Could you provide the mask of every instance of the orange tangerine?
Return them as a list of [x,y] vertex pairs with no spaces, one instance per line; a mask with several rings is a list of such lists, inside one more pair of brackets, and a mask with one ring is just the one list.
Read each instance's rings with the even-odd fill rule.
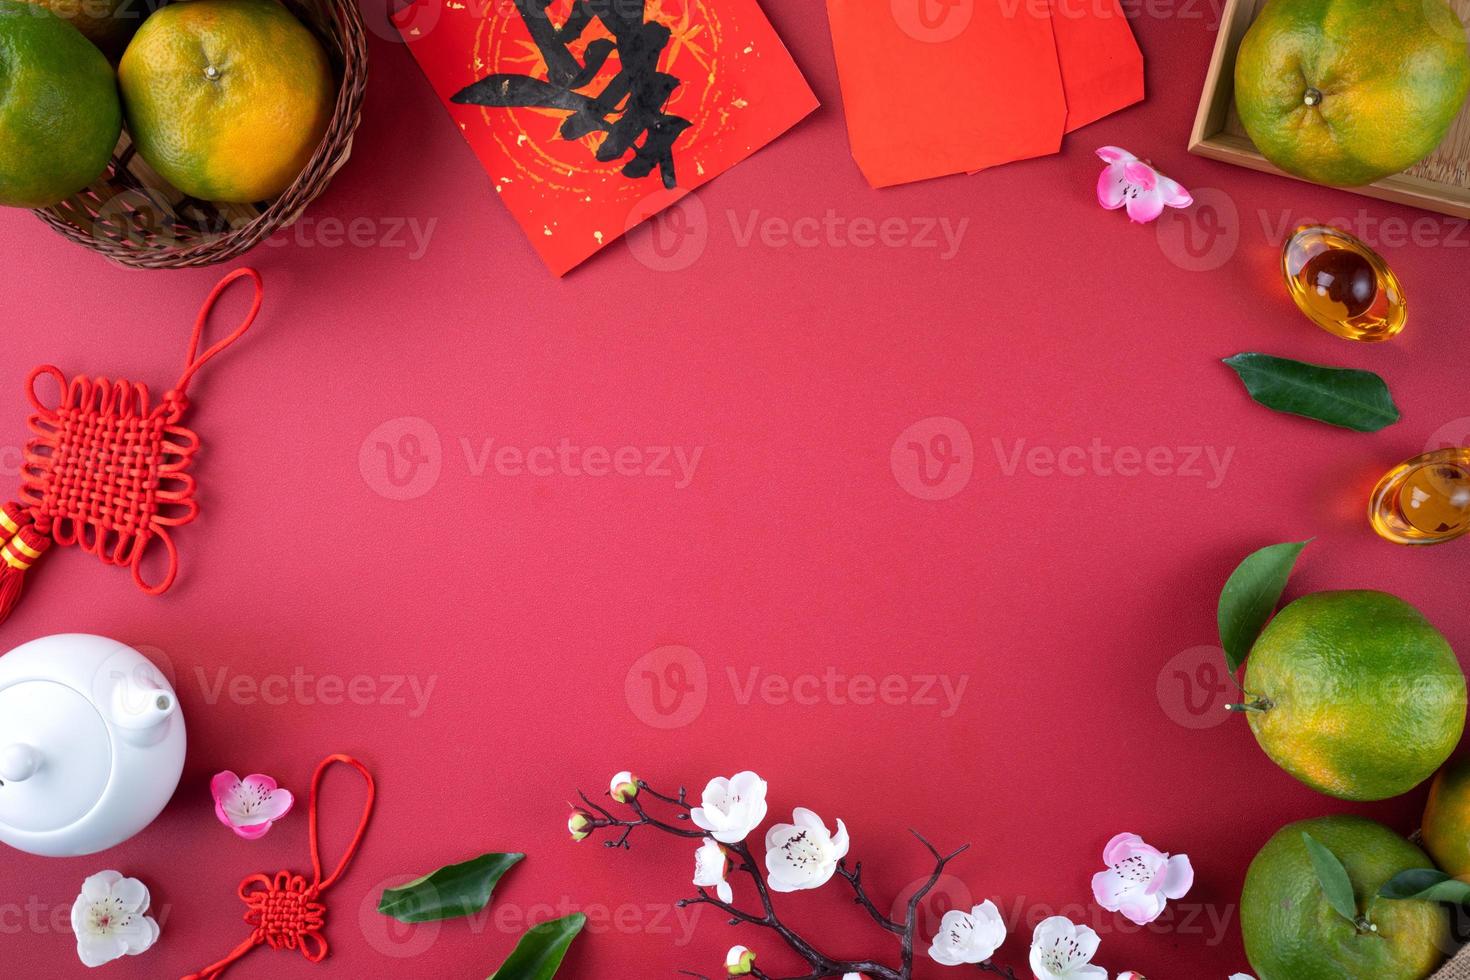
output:
[[163,177],[184,193],[206,200],[239,203],[263,202],[283,192],[306,166],[329,126],[336,89],[327,55],[315,36],[275,0],[195,0],[163,7],[143,24],[123,55],[118,72],[130,134],[142,157]]

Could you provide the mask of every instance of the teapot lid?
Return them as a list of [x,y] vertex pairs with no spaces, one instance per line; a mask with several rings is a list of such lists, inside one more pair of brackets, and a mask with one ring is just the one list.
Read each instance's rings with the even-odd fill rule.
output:
[[112,769],[112,741],[102,717],[88,699],[67,684],[46,680],[25,680],[0,689],[0,825],[33,833],[53,831],[75,823],[95,807],[109,782]]

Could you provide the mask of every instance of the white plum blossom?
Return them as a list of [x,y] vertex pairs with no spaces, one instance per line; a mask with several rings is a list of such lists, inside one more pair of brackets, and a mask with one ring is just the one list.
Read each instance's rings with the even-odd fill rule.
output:
[[733,891],[727,879],[730,863],[727,853],[721,845],[711,838],[706,838],[695,854],[695,874],[693,882],[697,887],[713,887],[721,901],[729,904],[733,899]]
[[839,861],[848,854],[849,843],[848,833],[842,821],[837,819],[837,833],[831,834],[819,816],[805,808],[796,808],[793,813],[793,824],[776,824],[768,831],[766,839],[766,862],[769,888],[777,892],[790,892],[818,888],[830,881],[836,872]]
[[1256,980],[1252,976],[1242,973],[1233,973],[1227,980]]
[[1089,927],[1077,925],[1064,916],[1052,916],[1039,923],[1034,932],[1029,959],[1030,966],[1037,980],[1107,980],[1108,974],[1104,968],[1090,964],[1100,942],[1098,935]]
[[146,914],[151,903],[150,891],[139,880],[125,877],[115,870],[105,870],[87,878],[71,910],[71,924],[77,939],[77,952],[82,963],[88,967],[98,967],[123,956],[141,954],[154,945],[160,934],[158,923]]
[[728,976],[741,976],[748,975],[752,972],[756,958],[755,954],[743,945],[735,945],[727,952],[726,971]]
[[1105,847],[1103,859],[1108,869],[1093,876],[1092,885],[1095,900],[1104,909],[1122,914],[1135,924],[1146,925],[1156,920],[1163,912],[1168,899],[1181,899],[1193,885],[1194,873],[1187,855],[1169,855],[1144,842],[1138,835],[1125,833],[1115,836]]
[[994,901],[987,900],[968,912],[956,909],[946,912],[928,953],[935,962],[948,966],[979,964],[989,959],[1005,940],[1007,932],[1005,924]]
[[737,844],[743,842],[765,819],[767,812],[767,783],[754,772],[743,771],[730,778],[720,777],[711,780],[702,792],[702,806],[692,808],[690,815],[695,825],[709,833],[716,841],[725,844]]

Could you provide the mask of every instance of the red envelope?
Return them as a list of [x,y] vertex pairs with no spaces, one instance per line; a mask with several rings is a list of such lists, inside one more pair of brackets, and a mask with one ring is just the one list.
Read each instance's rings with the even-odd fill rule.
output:
[[1030,0],[828,0],[827,6],[853,157],[870,184],[878,187],[964,172],[1059,151],[1067,110],[1049,9]]
[[1053,26],[1068,109],[1066,131],[1072,132],[1144,98],[1144,60],[1130,26],[1117,0],[1051,0]]
[[828,0],[827,4],[853,156],[871,185],[881,187],[955,173],[970,173],[996,165],[1058,152],[1064,134],[1143,98],[1143,59],[1117,0]]

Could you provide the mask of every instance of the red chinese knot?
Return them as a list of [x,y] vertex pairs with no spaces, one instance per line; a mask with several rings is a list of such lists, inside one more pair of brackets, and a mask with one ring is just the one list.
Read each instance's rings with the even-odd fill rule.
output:
[[[145,384],[77,375],[68,382],[61,370],[47,364],[30,372],[26,391],[34,411],[28,422],[30,437],[24,449],[18,502],[0,505],[0,617],[2,623],[19,600],[26,573],[52,545],[75,546],[98,557],[105,564],[129,568],[136,585],[149,595],[161,595],[173,585],[178,573],[178,555],[169,529],[189,524],[198,516],[197,483],[188,470],[201,444],[198,435],[180,423],[189,405],[186,389],[202,366],[240,339],[254,321],[262,304],[263,284],[257,271],[243,267],[225,276],[207,297],[195,324],[182,377],[154,406]],[[250,278],[255,290],[248,314],[233,332],[200,354],[200,343],[212,309],[225,288],[240,278]],[[154,539],[162,542],[168,562],[162,578],[152,584],[145,580],[141,565]],[[47,406],[35,388],[41,378],[53,378],[61,392],[56,407]]]

